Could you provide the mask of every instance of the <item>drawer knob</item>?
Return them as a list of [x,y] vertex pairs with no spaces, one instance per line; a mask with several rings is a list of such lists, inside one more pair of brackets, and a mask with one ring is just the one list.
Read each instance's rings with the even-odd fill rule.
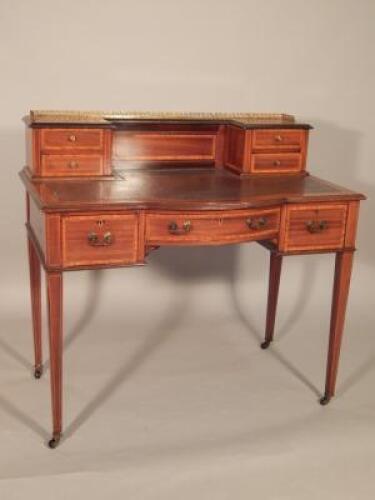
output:
[[89,245],[94,246],[108,246],[112,244],[114,240],[111,232],[107,231],[109,232],[104,233],[104,234],[101,240],[98,235],[98,234],[94,232],[90,232],[87,237],[87,238]]
[[281,142],[283,141],[283,137],[280,135],[276,135],[274,138],[276,142]]
[[76,135],[72,134],[68,136],[68,140],[71,142],[76,142],[77,138]]
[[182,235],[186,234],[190,232],[192,228],[192,225],[190,220],[188,220],[183,222],[182,227],[179,227],[179,226],[175,221],[171,222],[168,226],[168,230],[170,234],[175,235]]
[[275,160],[273,163],[274,166],[280,166],[281,165],[281,161],[279,160]]
[[311,221],[306,222],[306,229],[312,234],[321,232],[326,229],[327,229],[328,225],[327,221],[322,220],[320,221],[315,221],[311,220]]
[[257,217],[251,218],[251,217],[247,219],[246,218],[246,223],[249,228],[252,229],[256,230],[261,229],[267,226],[268,222],[268,219],[265,217]]
[[73,168],[78,168],[78,162],[73,160],[68,163],[69,168],[75,169]]

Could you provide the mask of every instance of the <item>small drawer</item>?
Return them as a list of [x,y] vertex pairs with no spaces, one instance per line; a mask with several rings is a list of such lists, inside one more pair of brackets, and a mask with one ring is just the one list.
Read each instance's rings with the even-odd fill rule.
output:
[[292,205],[287,208],[285,232],[285,251],[332,249],[342,248],[344,244],[347,206],[344,204],[309,204],[307,205]]
[[41,155],[41,175],[46,176],[78,176],[101,175],[103,172],[103,155]]
[[185,244],[203,245],[232,243],[262,239],[266,239],[277,234],[279,226],[280,212],[278,208],[271,209],[238,211],[237,214],[216,212],[208,214],[202,213],[175,213],[151,214],[146,217],[146,243],[151,244],[170,244],[174,245]]
[[289,149],[298,150],[302,149],[305,139],[306,131],[295,129],[263,129],[261,130],[254,130],[253,137],[253,149],[280,149],[278,150]]
[[94,150],[98,151],[103,149],[104,145],[104,130],[100,129],[76,129],[70,128],[66,129],[60,128],[48,128],[40,130],[40,138],[41,150],[42,152],[54,150],[66,150],[67,152],[75,150]]
[[65,267],[98,265],[127,264],[135,263],[137,261],[138,239],[138,219],[136,214],[123,214],[119,215],[107,214],[100,215],[68,216],[62,218],[62,233],[63,263]]
[[303,164],[302,155],[299,153],[257,153],[251,155],[251,172],[258,173],[272,174],[277,173],[294,173],[302,170]]

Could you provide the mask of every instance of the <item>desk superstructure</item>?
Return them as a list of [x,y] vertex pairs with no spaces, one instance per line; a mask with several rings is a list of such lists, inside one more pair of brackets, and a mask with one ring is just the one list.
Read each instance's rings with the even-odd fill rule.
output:
[[27,216],[32,312],[35,353],[35,378],[42,376],[41,307],[41,266],[45,268],[47,282],[53,433],[49,445],[52,449],[59,443],[62,431],[63,271],[71,270],[143,265],[149,253],[164,245],[220,245],[256,241],[270,251],[269,287],[264,349],[272,343],[283,255],[319,253],[335,253],[336,257],[325,389],[321,404],[327,404],[334,394],[342,334],[351,273],[359,205],[364,196],[310,175],[305,169],[310,125],[296,122],[293,116],[284,114],[218,113],[175,113],[31,111],[27,121],[27,164],[20,174],[26,188]]

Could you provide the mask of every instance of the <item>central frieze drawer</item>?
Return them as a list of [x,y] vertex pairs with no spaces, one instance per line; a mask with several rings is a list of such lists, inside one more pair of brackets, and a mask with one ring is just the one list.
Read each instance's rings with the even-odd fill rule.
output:
[[199,213],[195,212],[185,213],[164,213],[148,214],[146,221],[146,243],[151,245],[168,244],[191,244],[198,245],[221,244],[255,240],[266,239],[277,235],[279,227],[280,212],[278,208],[265,209],[241,210],[242,211]]
[[129,213],[118,215],[109,214],[95,215],[85,215],[81,216],[77,215],[65,216],[62,220],[62,239],[63,263],[65,267],[96,265],[128,264],[137,262],[138,238],[138,218],[136,214]]

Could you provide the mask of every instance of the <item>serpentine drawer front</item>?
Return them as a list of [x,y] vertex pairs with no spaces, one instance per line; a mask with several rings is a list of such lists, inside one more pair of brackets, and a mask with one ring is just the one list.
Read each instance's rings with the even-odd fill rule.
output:
[[343,247],[345,234],[345,229],[347,208],[347,204],[308,204],[304,205],[292,205],[287,208],[285,235],[285,251],[317,249],[339,249]]
[[128,264],[137,262],[138,234],[138,217],[135,213],[117,215],[109,214],[89,215],[77,216],[79,215],[64,216],[62,220],[62,249],[63,263],[64,267],[69,267],[102,264]]
[[175,245],[182,244],[198,244],[202,245],[248,241],[274,236],[278,233],[280,214],[279,208],[266,209],[244,210],[226,212],[192,213],[159,213],[146,215],[146,242],[150,244],[171,244]]

